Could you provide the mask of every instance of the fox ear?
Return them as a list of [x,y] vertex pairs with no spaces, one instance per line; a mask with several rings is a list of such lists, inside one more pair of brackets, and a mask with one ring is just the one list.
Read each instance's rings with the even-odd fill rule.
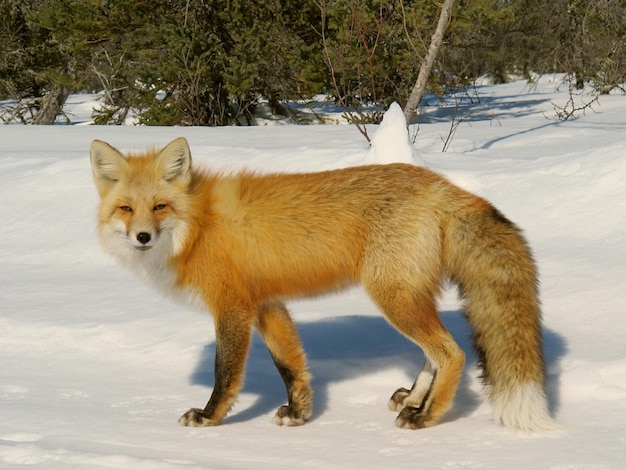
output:
[[163,179],[169,182],[178,181],[186,185],[191,181],[191,158],[189,146],[187,141],[184,137],[179,137],[171,142],[161,151],[157,157],[157,163],[160,167]]
[[91,145],[90,156],[94,180],[101,195],[107,192],[111,185],[120,179],[122,175],[128,166],[128,161],[119,151],[105,142],[98,140],[94,140]]

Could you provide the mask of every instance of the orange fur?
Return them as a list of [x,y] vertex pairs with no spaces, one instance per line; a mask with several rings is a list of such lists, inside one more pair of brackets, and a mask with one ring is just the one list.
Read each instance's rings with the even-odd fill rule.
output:
[[[104,142],[94,141],[91,152],[94,179],[100,194],[99,233],[104,248],[163,291],[210,310],[216,327],[216,384],[205,409],[191,409],[180,418],[180,424],[195,426],[218,425],[231,407],[242,384],[244,366],[253,326],[259,330],[287,387],[288,404],[277,411],[276,424],[302,425],[312,414],[312,394],[304,351],[283,300],[312,296],[361,283],[393,326],[424,349],[427,363],[411,390],[399,389],[390,399],[390,408],[400,412],[396,425],[416,429],[436,423],[452,404],[464,363],[464,354],[439,320],[435,302],[446,277],[456,281],[467,300],[467,316],[475,331],[476,343],[500,418],[508,425],[531,429],[547,426],[539,309],[533,260],[520,231],[486,201],[459,188],[427,169],[404,164],[359,167],[311,174],[216,174],[192,169],[187,142],[180,137],[161,150],[127,158]],[[524,417],[512,409],[508,395],[525,404]]]

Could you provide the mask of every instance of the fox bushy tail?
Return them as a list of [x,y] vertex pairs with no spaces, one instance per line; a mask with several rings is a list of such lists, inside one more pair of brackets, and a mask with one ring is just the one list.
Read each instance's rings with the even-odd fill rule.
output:
[[473,341],[483,372],[482,376],[489,389],[496,419],[506,426],[526,430],[541,430],[554,429],[558,427],[549,414],[545,386],[545,365],[542,349],[541,314],[538,296],[538,285],[535,264],[526,242],[519,229],[488,202],[480,199],[468,216],[453,216],[454,226],[446,242],[449,274],[458,286],[465,303],[465,314],[473,330]]

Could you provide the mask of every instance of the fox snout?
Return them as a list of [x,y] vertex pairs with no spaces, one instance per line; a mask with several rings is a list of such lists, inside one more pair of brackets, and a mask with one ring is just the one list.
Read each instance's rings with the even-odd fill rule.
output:
[[151,238],[151,236],[149,233],[145,232],[141,232],[137,234],[137,241],[144,245],[150,242]]
[[136,236],[137,241],[142,244],[134,247],[137,249],[143,251],[152,248],[152,245],[146,245],[151,241],[152,237],[149,232],[139,232]]

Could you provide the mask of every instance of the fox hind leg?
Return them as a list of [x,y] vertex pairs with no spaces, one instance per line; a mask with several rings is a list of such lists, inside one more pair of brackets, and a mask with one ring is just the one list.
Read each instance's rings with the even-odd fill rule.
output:
[[306,359],[296,328],[285,306],[280,301],[261,306],[257,318],[256,327],[269,350],[271,356],[286,386],[288,398],[288,404],[280,407],[277,411],[273,421],[277,425],[297,426],[305,423],[312,416],[312,390],[310,384],[310,375],[307,368]]
[[416,429],[431,426],[436,423],[451,406],[461,377],[464,363],[464,354],[440,321],[433,296],[423,294],[396,287],[392,288],[384,286],[374,287],[368,286],[368,291],[393,326],[423,349],[426,356],[426,362],[423,369],[417,378],[411,390],[401,388],[392,395],[388,406],[393,410],[400,411],[395,424],[401,428]]
[[417,408],[421,408],[429,393],[435,377],[435,369],[430,359],[426,357],[423,368],[410,390],[404,388],[400,388],[393,394],[388,403],[388,408],[392,411],[401,411],[407,406],[411,406]]

